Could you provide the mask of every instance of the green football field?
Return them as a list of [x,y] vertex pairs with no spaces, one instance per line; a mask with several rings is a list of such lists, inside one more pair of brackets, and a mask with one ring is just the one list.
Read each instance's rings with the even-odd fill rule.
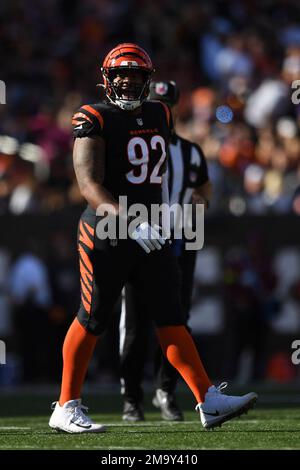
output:
[[85,402],[89,405],[92,418],[106,424],[108,429],[106,433],[102,434],[69,435],[52,431],[47,424],[49,417],[49,404],[53,398],[46,395],[10,395],[4,394],[0,395],[0,450],[9,449],[72,449],[115,450],[132,449],[173,450],[232,449],[300,449],[300,406],[287,398],[286,404],[258,403],[256,408],[243,417],[234,420],[213,431],[206,431],[201,427],[197,412],[193,411],[193,402],[189,396],[181,394],[178,400],[185,411],[185,421],[181,423],[167,423],[161,420],[159,413],[154,410],[151,404],[150,395],[146,401],[146,421],[138,424],[126,424],[121,421],[121,400],[117,394],[102,394],[87,396]]

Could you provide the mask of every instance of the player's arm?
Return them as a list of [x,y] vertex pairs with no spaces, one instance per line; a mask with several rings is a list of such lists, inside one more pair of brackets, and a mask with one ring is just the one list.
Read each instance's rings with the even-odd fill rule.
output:
[[213,190],[212,184],[209,180],[200,186],[194,189],[192,196],[192,199],[193,203],[197,204],[204,204],[206,209],[209,207],[209,204],[212,196]]
[[73,160],[75,172],[80,190],[81,193],[91,207],[95,210],[102,204],[109,204],[111,208],[111,214],[119,214],[119,205],[110,193],[103,187],[103,183],[105,174],[105,143],[104,139],[98,136],[93,136],[89,137],[75,138],[73,153]]

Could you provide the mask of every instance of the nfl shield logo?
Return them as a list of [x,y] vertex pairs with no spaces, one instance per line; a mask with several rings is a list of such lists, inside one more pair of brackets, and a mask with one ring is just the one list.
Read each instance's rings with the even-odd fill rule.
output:
[[143,124],[143,120],[141,118],[137,118],[137,124],[140,126],[144,125]]
[[168,90],[168,86],[167,84],[162,82],[158,82],[155,87],[155,92],[159,95],[163,96],[167,94]]

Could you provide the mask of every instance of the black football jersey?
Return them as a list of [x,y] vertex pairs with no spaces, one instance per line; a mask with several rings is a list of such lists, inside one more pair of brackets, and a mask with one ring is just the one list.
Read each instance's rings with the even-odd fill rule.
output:
[[172,122],[170,111],[166,105],[157,101],[145,101],[138,112],[126,112],[113,105],[103,102],[95,104],[82,106],[74,115],[72,120],[74,137],[99,136],[103,138],[106,144],[105,157],[105,177],[103,185],[118,201],[118,196],[127,196],[128,206],[135,203],[142,203],[149,209],[151,204],[162,204],[162,175],[166,172],[167,164],[168,145],[171,134]]

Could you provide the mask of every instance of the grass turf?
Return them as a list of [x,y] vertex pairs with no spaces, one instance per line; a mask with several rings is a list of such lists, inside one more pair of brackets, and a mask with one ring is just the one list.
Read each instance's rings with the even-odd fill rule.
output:
[[0,415],[0,450],[9,449],[68,449],[119,450],[128,449],[175,450],[234,449],[300,449],[300,407],[269,407],[264,408],[258,405],[255,409],[239,419],[234,420],[213,431],[206,431],[201,427],[197,413],[192,410],[192,402],[183,395],[178,398],[185,412],[185,423],[167,423],[161,420],[160,414],[153,409],[148,398],[146,409],[146,421],[142,423],[132,424],[123,423],[121,419],[121,399],[116,395],[101,395],[97,397],[91,396],[84,400],[90,405],[92,418],[108,425],[108,431],[103,434],[91,434],[73,435],[54,432],[48,426],[49,413],[47,414],[50,400],[48,396],[0,395],[1,408]]

